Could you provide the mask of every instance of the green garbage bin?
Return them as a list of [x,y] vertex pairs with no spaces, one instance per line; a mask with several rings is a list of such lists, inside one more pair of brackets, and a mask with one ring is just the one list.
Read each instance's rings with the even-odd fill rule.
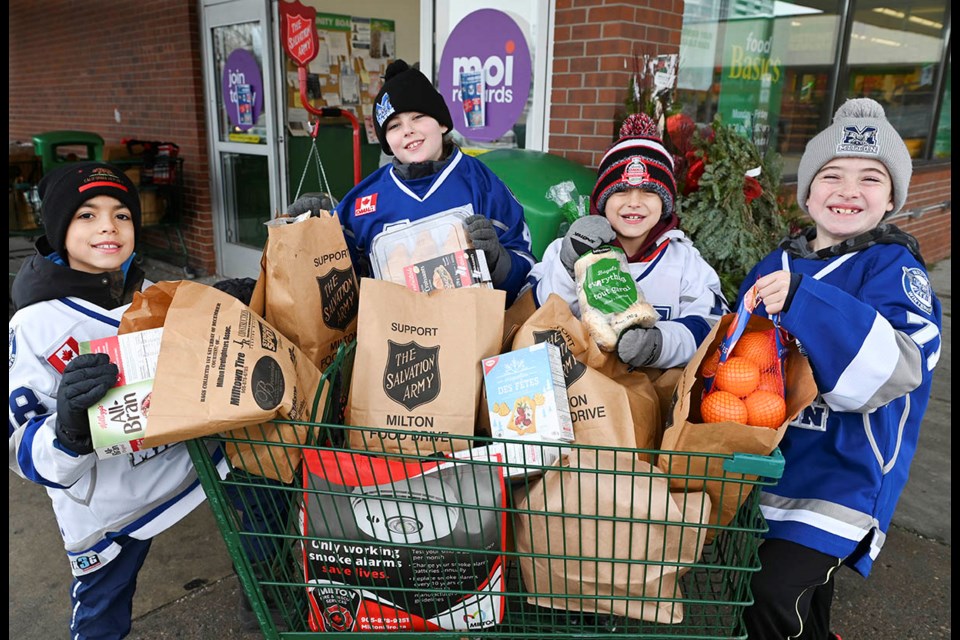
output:
[[[43,175],[64,163],[79,160],[101,160],[103,156],[104,139],[96,133],[82,131],[61,130],[46,132],[33,136],[35,154],[41,158],[41,164]],[[76,154],[76,157],[68,157],[68,153],[61,156],[61,150],[65,147],[85,147],[85,155]]]
[[548,244],[557,237],[559,228],[564,219],[558,205],[547,198],[547,192],[550,187],[565,181],[573,181],[580,195],[589,196],[596,181],[595,172],[580,164],[557,155],[525,149],[499,149],[477,155],[477,159],[489,167],[513,192],[524,208],[526,221],[530,229],[534,256],[540,260]]

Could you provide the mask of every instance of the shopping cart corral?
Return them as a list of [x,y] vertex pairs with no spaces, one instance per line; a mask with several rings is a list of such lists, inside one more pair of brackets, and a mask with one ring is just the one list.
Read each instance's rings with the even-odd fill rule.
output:
[[[402,431],[360,428],[370,438],[394,438],[409,446],[388,458],[346,448],[342,412],[351,350],[342,349],[320,383],[326,399],[321,422],[308,423],[308,444],[278,441],[279,428],[266,440],[259,426],[217,437],[227,446],[270,445],[254,462],[221,480],[201,439],[189,441],[191,454],[242,585],[268,639],[317,638],[322,632],[353,631],[356,637],[422,637],[425,631],[438,638],[584,638],[620,635],[635,638],[745,638],[741,613],[751,601],[750,578],[759,568],[757,549],[766,525],[759,510],[759,487],[776,483],[784,463],[777,450],[772,456],[703,454],[721,460],[724,476],[708,478],[742,505],[732,521],[721,525],[702,489],[707,476],[679,473],[675,463],[669,476],[646,462],[662,452],[569,445],[557,465],[545,464],[557,450],[545,444],[538,465],[512,452],[504,463],[501,446],[486,438],[449,436],[438,440],[412,440]],[[281,483],[279,470],[297,462],[295,481]],[[690,469],[710,467],[697,455],[685,454]],[[274,523],[267,527],[251,526],[251,513],[257,521]],[[613,498],[613,512],[597,507]],[[453,458],[443,454],[451,448],[464,448]]]

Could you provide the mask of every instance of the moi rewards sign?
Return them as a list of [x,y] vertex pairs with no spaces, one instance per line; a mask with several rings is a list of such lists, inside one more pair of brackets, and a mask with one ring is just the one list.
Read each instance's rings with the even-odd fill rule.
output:
[[[509,131],[521,116],[529,98],[531,82],[531,57],[524,34],[515,21],[506,13],[491,9],[482,9],[469,14],[460,21],[449,35],[440,59],[438,88],[453,116],[454,128],[470,140],[493,141]],[[460,82],[462,73],[483,72],[483,94],[481,98],[485,115],[483,126],[467,127],[463,117],[464,109]]]

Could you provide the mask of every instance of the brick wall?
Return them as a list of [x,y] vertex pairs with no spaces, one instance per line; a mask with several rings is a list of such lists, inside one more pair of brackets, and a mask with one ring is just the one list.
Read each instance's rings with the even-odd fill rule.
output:
[[[9,7],[9,75],[8,100],[10,141],[31,141],[33,135],[51,130],[81,130],[99,133],[108,145],[119,143],[122,138],[169,141],[178,144],[184,161],[185,207],[183,229],[191,266],[204,275],[215,272],[215,261],[203,95],[198,4],[195,0],[48,0],[40,4],[32,0],[11,0]],[[147,235],[147,242],[165,247],[165,238],[154,231]],[[114,121],[115,108],[121,113],[121,123]]]
[[[920,244],[921,253],[928,265],[951,256],[951,163],[938,163],[914,169],[909,194],[903,210],[917,213],[916,217],[895,219],[894,223],[917,238]],[[939,207],[943,203],[947,203],[945,207]]]
[[682,24],[683,0],[635,0],[631,2],[616,2],[612,0],[556,0],[549,151],[590,167],[596,167],[602,154],[615,138],[614,126],[618,112],[622,111],[633,67],[633,55],[678,53]]

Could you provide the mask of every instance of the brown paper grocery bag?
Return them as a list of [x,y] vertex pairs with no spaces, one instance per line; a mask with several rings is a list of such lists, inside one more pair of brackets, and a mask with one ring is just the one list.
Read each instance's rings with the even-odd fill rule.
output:
[[[358,302],[358,287],[349,253],[338,217],[327,211],[321,211],[298,222],[275,222],[268,226],[268,237],[261,259],[259,276],[251,298],[250,308],[297,346],[320,371],[324,371],[333,360],[341,344],[348,344],[355,339]],[[287,481],[294,475],[287,462],[292,459],[289,448],[253,443],[227,443],[227,452],[232,465],[257,474]],[[249,427],[250,439],[277,442],[297,441],[297,432],[292,426],[280,423],[268,423]],[[283,478],[278,478],[269,471],[275,468],[283,469]],[[239,438],[242,431],[235,431],[232,435]]]
[[678,580],[701,554],[706,533],[702,525],[710,521],[711,503],[708,495],[699,491],[678,495],[670,494],[668,479],[658,470],[629,452],[574,450],[553,469],[548,470],[520,503],[516,523],[516,541],[524,587],[533,594],[527,600],[532,604],[559,609],[616,615],[660,623],[680,623],[683,619],[683,603],[667,601],[683,597]]
[[[295,477],[295,471],[300,459],[300,450],[294,447],[282,447],[266,445],[256,442],[245,443],[227,442],[223,445],[232,465],[241,469],[288,483]],[[162,327],[177,290],[183,281],[165,281],[158,283],[135,295],[131,305],[123,315],[118,332],[124,333]],[[290,424],[269,422],[261,425],[253,425],[231,431],[227,437],[291,444],[304,444],[306,436],[306,428]]]
[[[309,420],[315,407],[323,407],[323,397],[317,397],[321,374],[294,345],[235,298],[212,287],[182,280],[177,287],[163,324],[164,328],[144,446],[155,446],[218,433],[279,418],[297,421]],[[297,427],[304,442],[306,426]]]
[[527,319],[537,311],[536,301],[531,287],[517,297],[513,304],[505,311],[504,320],[503,338],[501,348],[501,352],[505,352],[511,350],[513,338],[517,331]]
[[[795,341],[787,341],[785,392],[786,418],[778,429],[751,426],[732,422],[702,423],[699,408],[704,385],[697,372],[706,354],[717,348],[736,314],[730,313],[721,318],[684,369],[676,389],[676,399],[670,424],[664,432],[658,466],[672,475],[706,475],[717,479],[702,483],[677,477],[672,482],[674,487],[704,488],[714,500],[715,521],[722,525],[728,524],[751,491],[751,485],[736,481],[740,479],[757,479],[723,472],[723,459],[682,453],[740,453],[770,455],[781,441],[789,424],[817,395],[816,384],[806,357],[801,354]],[[748,320],[747,331],[771,329],[771,320],[753,315]]]
[[[512,348],[519,349],[540,342],[550,342],[560,347],[576,443],[597,446],[613,446],[634,449],[652,449],[659,443],[662,421],[656,392],[646,375],[639,371],[629,372],[625,366],[617,367],[609,362],[610,356],[599,349],[584,325],[573,315],[568,304],[557,295],[552,295],[516,332]],[[614,377],[606,375],[595,367],[601,367]]]
[[118,329],[119,334],[158,328],[163,326],[167,313],[177,289],[182,281],[162,281],[152,285],[142,292],[136,292],[130,305],[123,314]]
[[505,292],[484,287],[441,289],[422,294],[392,282],[361,278],[357,345],[348,401],[347,424],[406,432],[400,434],[350,430],[348,438],[351,448],[392,453],[431,454],[438,450],[462,449],[470,446],[467,440],[445,441],[443,434],[474,436],[482,383],[481,360],[499,353],[503,326]]
[[358,304],[358,287],[349,253],[338,217],[333,213],[322,211],[297,223],[277,223],[268,227],[268,238],[262,255],[260,276],[255,287],[250,307],[291,341],[322,371],[332,362],[341,344],[349,344],[355,338]]

